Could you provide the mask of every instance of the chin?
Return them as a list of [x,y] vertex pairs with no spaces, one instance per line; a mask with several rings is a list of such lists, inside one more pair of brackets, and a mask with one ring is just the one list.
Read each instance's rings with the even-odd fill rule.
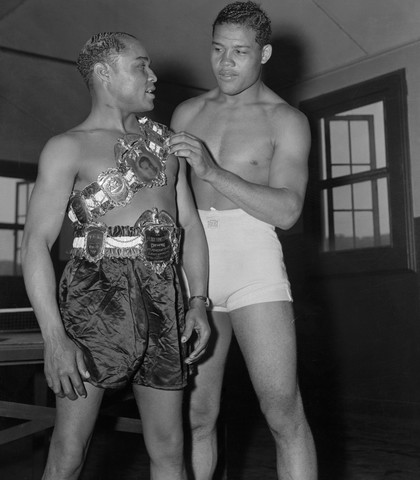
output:
[[140,111],[143,112],[143,113],[152,111],[154,108],[154,103],[152,102],[148,102],[147,104],[142,106]]
[[230,88],[224,85],[219,86],[219,88],[222,93],[226,95],[233,96],[234,96],[244,91],[237,88]]

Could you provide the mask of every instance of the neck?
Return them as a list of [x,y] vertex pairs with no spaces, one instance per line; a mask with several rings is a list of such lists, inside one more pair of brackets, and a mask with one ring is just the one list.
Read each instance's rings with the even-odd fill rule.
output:
[[232,95],[222,92],[219,88],[219,95],[227,104],[234,105],[244,104],[251,103],[255,103],[260,97],[262,92],[265,88],[265,85],[259,80],[250,86],[246,89],[238,93]]
[[[117,131],[123,134],[137,131],[138,127],[137,128],[136,114],[133,112],[123,110],[108,102],[99,100],[99,99],[92,97],[92,107],[88,119],[87,119],[92,128],[99,128],[101,129]],[[140,111],[138,114],[141,115]]]

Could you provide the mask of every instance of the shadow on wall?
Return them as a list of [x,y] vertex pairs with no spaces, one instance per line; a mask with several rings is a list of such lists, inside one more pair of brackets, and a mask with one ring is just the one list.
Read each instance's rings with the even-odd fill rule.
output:
[[181,69],[175,64],[168,64],[157,73],[158,79],[156,83],[156,97],[154,103],[155,107],[153,111],[147,114],[152,119],[165,124],[169,125],[173,111],[179,104],[188,99],[199,95],[205,92],[206,90],[194,87],[194,72]]
[[264,67],[263,72],[263,80],[270,88],[285,99],[286,101],[295,106],[298,102],[293,95],[294,89],[289,89],[287,98],[283,97],[280,92],[285,89],[297,83],[303,76],[305,66],[304,51],[304,46],[301,39],[294,35],[274,36],[271,43],[273,48],[272,56],[268,62]]

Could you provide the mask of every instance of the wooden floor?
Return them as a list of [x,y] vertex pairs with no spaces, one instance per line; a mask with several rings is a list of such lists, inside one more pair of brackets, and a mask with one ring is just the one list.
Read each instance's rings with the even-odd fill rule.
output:
[[[414,419],[374,411],[354,413],[334,411],[328,408],[318,409],[312,406],[308,413],[315,439],[319,461],[319,480],[420,480],[420,418]],[[247,381],[236,375],[228,380],[229,386],[226,391],[223,411],[226,422],[226,453],[228,480],[276,480],[274,446],[267,428],[261,416],[254,396]],[[148,479],[148,459],[141,435],[114,432],[99,426],[95,432],[81,480],[131,480]],[[0,446],[0,480],[40,480],[39,468],[43,464],[48,437],[28,438]]]
[[[350,415],[344,421],[340,418],[340,429],[335,428],[333,424],[326,428],[319,427],[313,430],[316,438],[320,465],[319,480],[418,480],[420,476],[420,425],[412,422],[386,418],[378,419],[362,415]],[[99,428],[95,433],[81,480],[129,480],[148,479],[148,461],[141,435],[111,432]],[[239,422],[229,422],[227,445],[228,443],[227,467],[229,480],[276,480],[274,448],[262,418],[253,414]],[[33,455],[32,440],[26,439],[0,447],[0,479],[5,480],[33,480],[41,478],[33,474],[34,462],[40,462],[41,444],[36,448],[37,455]]]

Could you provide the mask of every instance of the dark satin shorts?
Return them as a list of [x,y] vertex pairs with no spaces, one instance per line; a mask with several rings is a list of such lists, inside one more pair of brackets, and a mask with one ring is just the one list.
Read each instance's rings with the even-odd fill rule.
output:
[[60,282],[59,296],[61,313],[67,334],[83,351],[90,375],[89,383],[102,388],[120,388],[129,383],[167,390],[181,389],[186,385],[187,375],[187,367],[184,362],[186,355],[186,348],[180,340],[184,325],[184,316],[182,294],[177,274],[174,267],[170,265],[159,275],[147,269],[139,258],[104,258],[95,264],[84,259],[75,258],[68,262]]

